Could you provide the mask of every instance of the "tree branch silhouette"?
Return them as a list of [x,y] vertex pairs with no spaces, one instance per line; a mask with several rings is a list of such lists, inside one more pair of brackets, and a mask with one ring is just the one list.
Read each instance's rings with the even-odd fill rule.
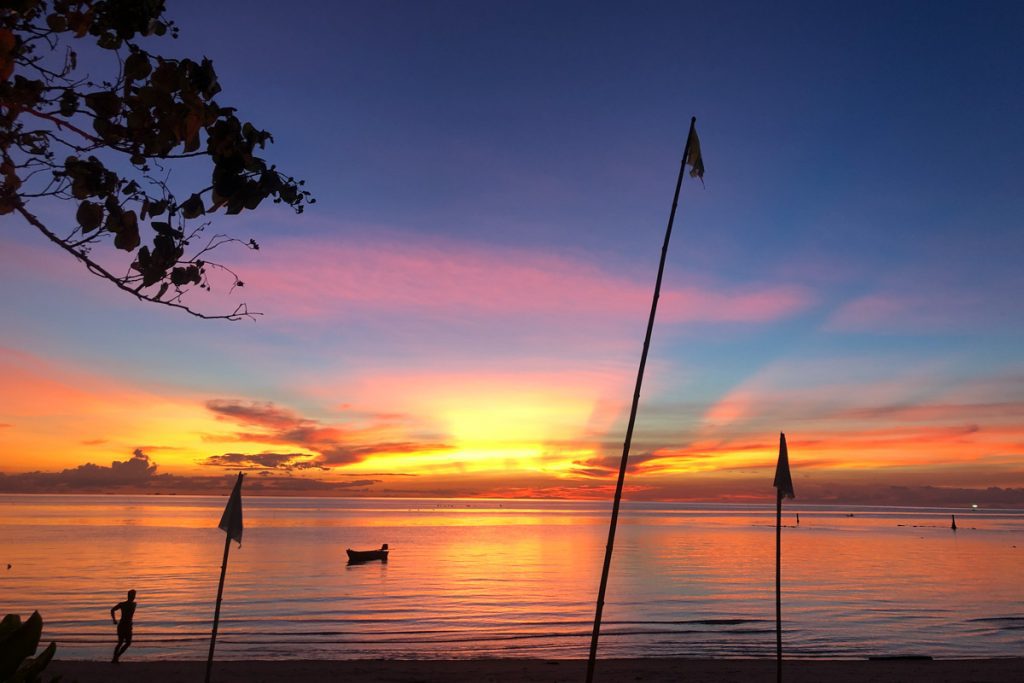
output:
[[[238,118],[235,107],[223,106],[215,99],[222,89],[209,59],[171,58],[150,52],[151,45],[164,37],[177,38],[178,28],[164,16],[164,0],[15,0],[0,7],[0,215],[15,214],[85,266],[86,270],[140,300],[184,310],[199,318],[236,320],[258,316],[243,303],[229,313],[213,315],[197,311],[186,297],[193,289],[212,290],[211,271],[231,276],[230,292],[244,284],[230,267],[207,260],[211,251],[233,242],[258,250],[256,242],[218,233],[196,252],[191,242],[199,239],[215,213],[233,215],[257,209],[265,199],[290,206],[298,214],[315,201],[300,181],[279,171],[257,154],[273,141],[272,134]],[[77,47],[82,43],[109,61],[110,79],[97,82],[79,74]],[[74,219],[67,230],[42,222],[34,205],[51,201],[75,206]],[[172,188],[169,177],[181,159],[204,160],[207,177],[196,190],[180,187],[195,178],[191,173]],[[95,248],[124,254],[125,275],[116,275],[92,255]]]

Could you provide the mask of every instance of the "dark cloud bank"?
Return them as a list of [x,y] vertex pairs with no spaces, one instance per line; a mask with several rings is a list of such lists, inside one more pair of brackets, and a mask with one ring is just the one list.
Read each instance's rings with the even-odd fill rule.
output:
[[0,474],[0,492],[17,493],[152,493],[170,494],[222,493],[230,489],[235,471],[246,470],[259,476],[246,477],[246,492],[252,494],[277,495],[365,495],[379,480],[363,479],[340,482],[330,482],[289,476],[292,469],[304,469],[289,463],[297,454],[225,454],[216,464],[232,468],[231,472],[214,476],[187,476],[159,473],[157,464],[140,449],[136,449],[130,459],[123,461],[113,461],[109,467],[90,463],[58,472],[32,472],[20,474]]
[[[103,466],[90,463],[58,472],[33,472],[21,474],[0,474],[0,493],[91,493],[222,494],[229,490],[236,470],[247,471],[246,492],[253,495],[355,496],[380,495],[404,496],[499,495],[511,492],[514,496],[547,497],[601,497],[610,485],[611,479],[587,478],[576,481],[542,481],[534,479],[527,487],[510,488],[511,482],[503,480],[466,481],[473,490],[442,487],[434,490],[418,485],[413,489],[383,488],[384,480],[364,478],[338,482],[292,476],[293,471],[321,467],[314,462],[303,461],[308,455],[297,453],[223,454],[204,461],[224,473],[212,476],[187,476],[159,473],[157,464],[140,449],[136,449],[130,458]],[[798,503],[944,507],[968,507],[975,503],[985,508],[1024,508],[1024,488],[991,487],[982,489],[926,486],[877,486],[823,483],[811,485],[805,482],[798,488]],[[765,498],[764,485],[748,482],[717,485],[696,479],[688,486],[661,489],[652,487],[632,492],[629,497],[635,500],[693,500],[728,499],[737,495],[752,503]],[[607,468],[601,463],[590,469],[595,476],[606,472]],[[390,479],[398,474],[381,474]]]

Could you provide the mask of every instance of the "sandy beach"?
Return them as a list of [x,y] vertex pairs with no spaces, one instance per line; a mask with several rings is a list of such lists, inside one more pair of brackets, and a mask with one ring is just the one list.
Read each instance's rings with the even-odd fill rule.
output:
[[[472,659],[468,660],[230,661],[215,664],[213,679],[218,683],[241,682],[254,683],[296,680],[355,680],[385,683],[514,683],[520,681],[543,683],[580,683],[584,677],[587,662],[577,660],[502,659]],[[785,663],[784,676],[786,683],[987,683],[999,683],[1024,680],[1024,658],[966,660],[919,660],[793,661]],[[598,663],[595,680],[607,683],[623,681],[709,683],[745,683],[774,680],[775,660],[604,659]],[[92,661],[54,661],[47,670],[48,676],[61,675],[66,683],[136,682],[159,683],[202,680],[206,662],[124,662],[118,665]]]

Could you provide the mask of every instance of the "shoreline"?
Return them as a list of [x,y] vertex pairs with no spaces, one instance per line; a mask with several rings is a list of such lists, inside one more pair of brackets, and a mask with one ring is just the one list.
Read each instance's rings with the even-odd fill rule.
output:
[[[378,683],[514,683],[525,680],[534,683],[578,683],[585,678],[586,660],[500,659],[418,660],[375,659],[369,660],[246,660],[215,662],[212,679],[218,683],[266,683],[299,679],[312,681],[350,678]],[[902,659],[868,660],[788,660],[782,663],[785,683],[936,683],[997,683],[1024,679],[1024,657],[1015,658],[926,660]],[[687,683],[745,683],[771,680],[775,675],[775,659],[708,659],[652,658],[644,659],[598,659],[595,682],[641,681],[645,683],[668,683],[686,679]],[[45,679],[58,675],[71,683],[94,683],[145,680],[149,683],[166,683],[201,680],[205,672],[205,661],[177,661],[133,662],[128,660],[116,665],[106,662],[55,659],[45,671]]]

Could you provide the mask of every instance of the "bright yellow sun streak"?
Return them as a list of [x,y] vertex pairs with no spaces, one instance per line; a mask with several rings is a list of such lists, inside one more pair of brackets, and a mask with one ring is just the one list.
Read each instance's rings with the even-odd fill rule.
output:
[[594,408],[592,400],[566,396],[553,397],[530,392],[517,392],[509,396],[478,396],[475,402],[449,394],[438,398],[436,420],[445,427],[447,448],[418,451],[413,453],[379,453],[344,469],[348,473],[384,471],[418,474],[497,472],[542,472],[557,474],[567,471],[574,461],[592,454],[589,449],[552,447],[552,443],[563,443],[573,439],[586,424]]

